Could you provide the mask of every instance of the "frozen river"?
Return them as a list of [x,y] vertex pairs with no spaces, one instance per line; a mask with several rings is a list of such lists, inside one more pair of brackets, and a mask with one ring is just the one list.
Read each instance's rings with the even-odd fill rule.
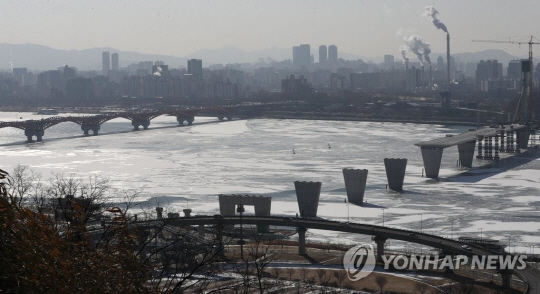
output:
[[[75,174],[84,177],[95,174],[110,178],[115,188],[123,189],[143,189],[138,200],[149,201],[149,206],[164,205],[168,211],[179,211],[186,206],[187,200],[194,214],[214,214],[218,212],[217,195],[223,193],[272,195],[272,214],[295,215],[298,210],[293,181],[298,180],[323,182],[318,216],[333,219],[346,220],[348,209],[351,221],[382,224],[384,211],[384,225],[425,231],[444,236],[467,236],[499,239],[505,245],[510,237],[512,249],[527,252],[540,242],[540,162],[538,154],[531,152],[501,162],[488,168],[474,169],[467,173],[455,166],[458,158],[457,146],[444,151],[439,181],[423,178],[420,150],[413,143],[466,131],[470,127],[395,123],[257,119],[219,122],[214,118],[196,118],[194,126],[175,127],[176,118],[163,116],[152,120],[149,131],[131,131],[131,123],[124,119],[116,119],[102,125],[99,136],[83,137],[79,126],[72,123],[62,123],[45,130],[44,142],[27,144],[22,130],[10,128],[0,129],[0,163],[8,171],[18,164],[28,165],[47,177],[55,173]],[[348,208],[344,202],[345,192],[342,171],[346,167],[369,169],[365,198],[369,205],[362,207],[352,205]],[[407,158],[408,162],[403,194],[386,191],[386,178],[383,161],[384,157]],[[310,230],[307,237],[320,240],[330,239],[351,242],[366,241],[367,237]],[[42,118],[28,113],[0,113],[0,121]],[[475,160],[474,166],[486,164],[484,160]],[[253,213],[253,208],[247,207],[246,213]],[[403,246],[397,242],[389,246]]]

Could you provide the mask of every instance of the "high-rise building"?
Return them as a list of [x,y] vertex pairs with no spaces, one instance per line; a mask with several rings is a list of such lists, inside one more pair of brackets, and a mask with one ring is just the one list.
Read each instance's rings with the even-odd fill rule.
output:
[[110,69],[110,52],[106,51],[104,52],[102,52],[102,67],[103,75],[107,76]]
[[521,77],[521,60],[515,59],[517,60],[511,60],[508,65],[507,72],[507,77],[509,78],[513,78],[520,79]]
[[311,63],[311,58],[310,45],[308,44],[302,44],[299,46],[294,46],[293,49],[293,66],[298,68],[303,67],[308,67]]
[[384,67],[387,69],[391,69],[394,64],[394,56],[392,55],[384,55]]
[[488,60],[486,61],[482,60],[477,64],[476,77],[476,83],[480,88],[484,80],[498,78],[502,77],[502,64],[498,63],[498,60]]
[[112,70],[114,70],[118,71],[119,69],[119,57],[118,53],[114,53],[111,55],[112,63]]
[[202,72],[203,74],[202,67],[202,60],[200,59],[191,59],[189,60],[188,61],[188,74],[190,74],[195,77],[202,78]]
[[338,57],[338,51],[337,46],[333,45],[330,45],[328,48],[328,59],[329,63],[333,64],[337,63]]
[[319,64],[321,64],[321,65],[326,63],[328,58],[327,46],[326,45],[322,45],[320,46],[319,47]]

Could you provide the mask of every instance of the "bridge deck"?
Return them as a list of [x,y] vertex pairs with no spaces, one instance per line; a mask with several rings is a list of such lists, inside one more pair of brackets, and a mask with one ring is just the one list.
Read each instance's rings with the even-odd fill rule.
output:
[[456,135],[439,138],[428,141],[426,141],[415,143],[415,146],[431,148],[446,148],[468,142],[476,140],[478,136],[483,136],[487,137],[494,136],[502,131],[513,131],[522,129],[526,127],[525,125],[511,124],[513,125],[509,125],[499,126],[495,128],[485,128],[472,131]]

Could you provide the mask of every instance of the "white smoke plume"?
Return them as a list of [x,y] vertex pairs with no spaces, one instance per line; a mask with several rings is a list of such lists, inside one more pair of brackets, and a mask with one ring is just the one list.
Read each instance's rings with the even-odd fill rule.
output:
[[399,48],[399,49],[401,53],[403,59],[403,63],[408,65],[409,59],[407,56],[406,50],[407,50],[405,45],[404,45]]
[[432,6],[426,6],[425,8],[426,10],[424,14],[424,15],[429,17],[434,25],[439,29],[443,30],[444,32],[448,33],[447,27],[437,18],[437,15],[440,13]]
[[154,76],[161,76],[162,69],[159,65],[158,67],[157,65],[156,72],[153,73]]
[[431,52],[430,44],[426,42],[424,42],[422,38],[416,35],[412,35],[408,37],[403,38],[408,49],[415,54],[418,58],[422,65],[424,64],[424,60],[429,63],[431,63],[431,61],[429,55]]

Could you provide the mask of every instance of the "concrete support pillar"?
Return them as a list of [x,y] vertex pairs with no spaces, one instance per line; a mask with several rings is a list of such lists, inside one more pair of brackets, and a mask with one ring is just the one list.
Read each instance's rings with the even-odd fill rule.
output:
[[376,253],[376,258],[377,262],[383,262],[382,256],[384,256],[384,246],[387,239],[388,238],[377,236],[375,236],[372,238],[376,243],[377,248]]
[[226,119],[230,121],[234,118],[231,116],[227,116]]
[[384,161],[387,178],[388,182],[388,186],[391,190],[399,192],[403,192],[403,185],[407,162],[407,158],[385,158]]
[[92,127],[92,131],[94,136],[98,135],[100,128],[100,127],[98,124],[97,126],[94,126]]
[[507,131],[507,144],[508,144],[507,148],[508,152],[514,153],[515,152],[514,143],[514,133],[513,131],[509,131],[508,133]]
[[221,121],[225,120],[224,119],[224,117],[222,116],[218,116],[218,119]]
[[81,125],[81,129],[86,137],[86,135],[89,135],[89,132],[91,128],[89,125]]
[[443,148],[437,147],[421,147],[422,156],[426,175],[426,177],[431,178],[438,178],[443,151]]
[[188,117],[190,118],[186,118],[186,120],[188,124],[188,125],[192,125],[194,121],[194,117]]
[[301,255],[305,255],[307,254],[306,247],[306,233],[307,229],[303,227],[299,227],[298,229],[297,227],[298,237],[298,254]]
[[486,159],[490,159],[490,156],[489,141],[487,140],[491,139],[488,137],[484,137],[484,145],[483,143],[484,149],[484,157],[482,158]]
[[476,143],[476,140],[464,143],[458,145],[459,158],[460,166],[471,168],[472,168],[472,164],[474,156],[474,151]]
[[316,217],[318,208],[320,194],[322,183],[320,182],[313,182],[295,181],[294,184],[301,217]]
[[504,144],[505,140],[505,134],[504,130],[501,130],[499,135],[500,137],[500,147],[499,151],[502,152],[506,152],[505,143]]
[[159,219],[163,219],[163,207],[156,207],[157,217]]
[[494,150],[494,157],[492,157],[496,160],[498,160],[500,158],[499,155],[499,135],[497,135],[499,134],[495,135],[494,140],[494,145],[495,143]]
[[[258,216],[270,216],[271,208],[271,198],[269,197],[258,197],[257,199],[256,197],[255,208],[255,215]],[[257,224],[258,233],[265,233],[269,232],[269,225]]]
[[346,168],[342,170],[347,194],[347,198],[348,202],[355,203],[361,205],[363,202],[368,172],[368,169],[348,169]]
[[33,136],[36,136],[36,141],[38,142],[42,141],[42,138],[44,134],[44,130],[36,129],[37,130],[28,129],[26,130],[25,131],[25,135],[27,138],[27,142],[32,142],[33,140]]
[[147,130],[150,124],[150,120],[140,119],[133,119],[132,121],[132,125],[134,128],[134,130],[139,130],[139,127],[142,126],[144,130]]
[[183,120],[184,122],[185,118],[178,116],[176,118],[178,123],[180,124],[178,125],[183,125]]
[[478,148],[478,153],[476,157],[478,159],[483,159],[483,136],[477,136]]
[[185,215],[186,218],[191,217],[191,215],[192,209],[183,209],[183,211]]
[[516,132],[517,136],[517,142],[518,148],[522,149],[526,149],[528,146],[528,144],[530,136],[530,132],[528,128],[524,128],[526,129],[522,129]]

